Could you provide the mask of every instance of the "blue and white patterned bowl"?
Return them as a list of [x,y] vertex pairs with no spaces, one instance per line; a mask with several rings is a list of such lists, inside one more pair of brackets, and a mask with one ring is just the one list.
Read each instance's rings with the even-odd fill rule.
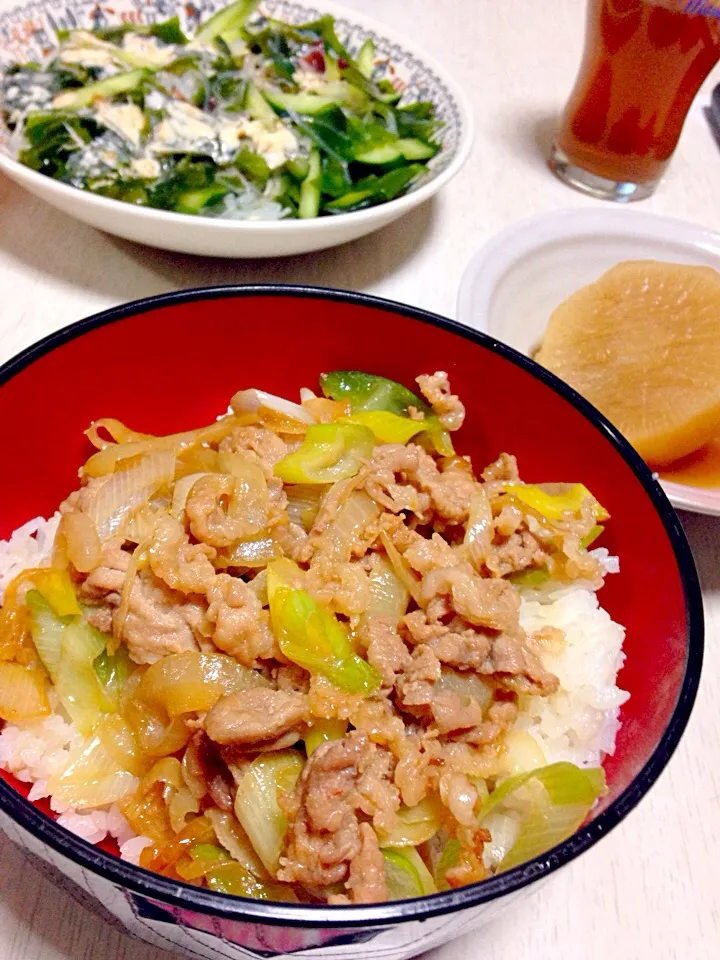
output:
[[[264,0],[259,11],[298,24],[329,12],[337,17],[338,36],[355,52],[369,36],[374,40],[379,57],[388,57],[407,86],[404,100],[431,100],[444,125],[439,135],[443,148],[430,163],[428,173],[408,194],[370,209],[307,221],[292,220],[269,222],[230,221],[186,215],[140,207],[97,196],[46,177],[12,160],[8,132],[0,120],[0,170],[23,187],[70,215],[108,233],[164,249],[187,253],[239,258],[289,255],[319,250],[358,238],[386,225],[428,199],[458,173],[469,154],[472,143],[472,114],[462,91],[441,66],[407,42],[366,17],[325,2],[320,6],[293,0]],[[57,29],[84,28],[122,22],[155,22],[176,15],[190,31],[226,2],[219,0],[119,0],[103,7],[94,0],[36,0],[0,14],[0,73],[14,63],[41,59],[54,49]]]

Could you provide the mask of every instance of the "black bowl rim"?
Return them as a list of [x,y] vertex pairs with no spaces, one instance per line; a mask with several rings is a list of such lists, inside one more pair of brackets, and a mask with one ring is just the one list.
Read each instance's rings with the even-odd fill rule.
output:
[[337,906],[273,903],[243,899],[176,882],[133,865],[90,844],[57,825],[0,778],[0,809],[27,831],[72,862],[132,892],[166,904],[237,921],[315,928],[378,927],[434,917],[483,904],[521,889],[570,862],[610,831],[638,804],[662,772],[676,748],[688,722],[698,689],[703,658],[704,626],[702,595],[694,561],[679,519],[657,480],[629,443],[601,413],[565,383],[527,357],[487,335],[430,312],[387,299],[360,293],[310,285],[252,284],[189,289],[141,299],[99,313],[64,327],[25,349],[0,367],[0,387],[38,358],[93,329],[145,312],[192,301],[252,296],[313,298],[374,308],[401,315],[449,331],[506,359],[555,391],[588,419],[620,454],[638,478],[661,519],[673,549],[684,593],[687,624],[687,643],[683,681],[670,721],[649,760],[622,794],[601,815],[558,846],[528,862],[484,882],[412,900],[364,906]]

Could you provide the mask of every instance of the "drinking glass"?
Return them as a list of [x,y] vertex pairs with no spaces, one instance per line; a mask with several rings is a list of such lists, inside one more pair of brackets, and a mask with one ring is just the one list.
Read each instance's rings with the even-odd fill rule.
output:
[[720,57],[720,0],[588,0],[584,58],[551,153],[550,167],[565,183],[596,197],[618,201],[640,200],[653,194],[676,147],[691,103],[703,82]]

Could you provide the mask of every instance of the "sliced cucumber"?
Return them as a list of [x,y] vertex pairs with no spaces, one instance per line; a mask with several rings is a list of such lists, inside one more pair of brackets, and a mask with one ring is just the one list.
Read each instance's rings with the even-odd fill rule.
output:
[[310,219],[318,216],[320,205],[321,160],[319,151],[313,150],[310,155],[307,174],[301,185],[298,209],[298,216],[302,219]]
[[307,177],[309,169],[309,158],[302,156],[298,156],[288,160],[285,165],[288,172],[296,179],[302,181]]
[[328,212],[335,213],[348,212],[352,210],[357,209],[372,199],[376,192],[373,188],[372,189],[358,190],[349,192],[327,204],[325,208]]
[[187,191],[179,196],[175,206],[175,210],[180,213],[191,214],[197,214],[212,201],[218,199],[229,192],[227,187],[221,184],[212,184],[208,186],[194,190]]
[[415,138],[401,138],[398,144],[404,158],[408,161],[429,159],[434,157],[440,147]]
[[245,107],[252,119],[270,122],[275,122],[276,118],[276,113],[256,86],[249,84],[247,90],[245,100]]
[[389,142],[370,149],[355,153],[355,159],[359,162],[372,165],[380,165],[392,163],[403,158],[404,154],[398,142]]
[[222,37],[227,42],[231,42],[239,36],[241,29],[259,4],[259,0],[236,0],[236,2],[220,10],[202,24],[195,35],[195,41],[202,44],[210,44],[217,37]]
[[145,69],[139,69],[118,74],[82,87],[65,90],[58,94],[53,101],[53,107],[63,109],[81,109],[91,105],[94,100],[103,98],[107,99],[120,94],[131,92],[139,87],[141,83],[151,75],[152,71]]
[[288,112],[311,116],[319,114],[330,107],[337,106],[340,102],[336,98],[323,96],[310,93],[287,94],[276,91],[269,91],[265,90],[263,95],[270,105],[280,112]]
[[360,149],[355,155],[355,159],[362,163],[374,165],[383,165],[393,163],[402,159],[410,161],[424,160],[432,158],[437,151],[438,147],[415,138],[400,138],[366,150]]
[[376,50],[375,45],[372,39],[368,38],[363,44],[358,53],[356,59],[357,68],[363,76],[369,79],[371,77],[374,67]]

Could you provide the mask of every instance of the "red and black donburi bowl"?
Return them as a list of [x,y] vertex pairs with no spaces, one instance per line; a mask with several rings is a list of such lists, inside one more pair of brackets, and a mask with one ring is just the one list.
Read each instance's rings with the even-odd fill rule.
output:
[[583,481],[612,514],[603,543],[620,558],[621,570],[601,591],[602,605],[627,629],[626,660],[618,683],[632,694],[623,708],[616,752],[605,762],[609,792],[585,826],[555,849],[515,869],[477,885],[401,903],[336,908],[248,901],[173,882],[121,861],[111,850],[92,846],[56,825],[46,811],[24,799],[28,788],[5,774],[0,782],[0,819],[9,836],[49,863],[139,935],[160,946],[206,958],[286,955],[302,952],[303,957],[402,960],[481,925],[522,890],[590,848],[636,806],[668,762],[687,723],[699,682],[703,645],[703,618],[700,592],[692,558],[677,517],[655,479],[629,445],[592,406],[540,366],[490,338],[423,311],[363,295],[307,287],[247,286],[182,292],[133,303],[74,324],[23,352],[0,369],[0,411],[5,467],[0,473],[0,536],[5,537],[30,517],[51,514],[77,481],[77,470],[90,451],[82,432],[91,420],[110,415],[150,434],[180,431],[212,421],[237,389],[252,386],[293,398],[303,385],[314,386],[321,371],[352,368],[370,371],[412,385],[417,374],[444,368],[469,411],[456,445],[480,468],[505,450],[516,455],[525,481]]

